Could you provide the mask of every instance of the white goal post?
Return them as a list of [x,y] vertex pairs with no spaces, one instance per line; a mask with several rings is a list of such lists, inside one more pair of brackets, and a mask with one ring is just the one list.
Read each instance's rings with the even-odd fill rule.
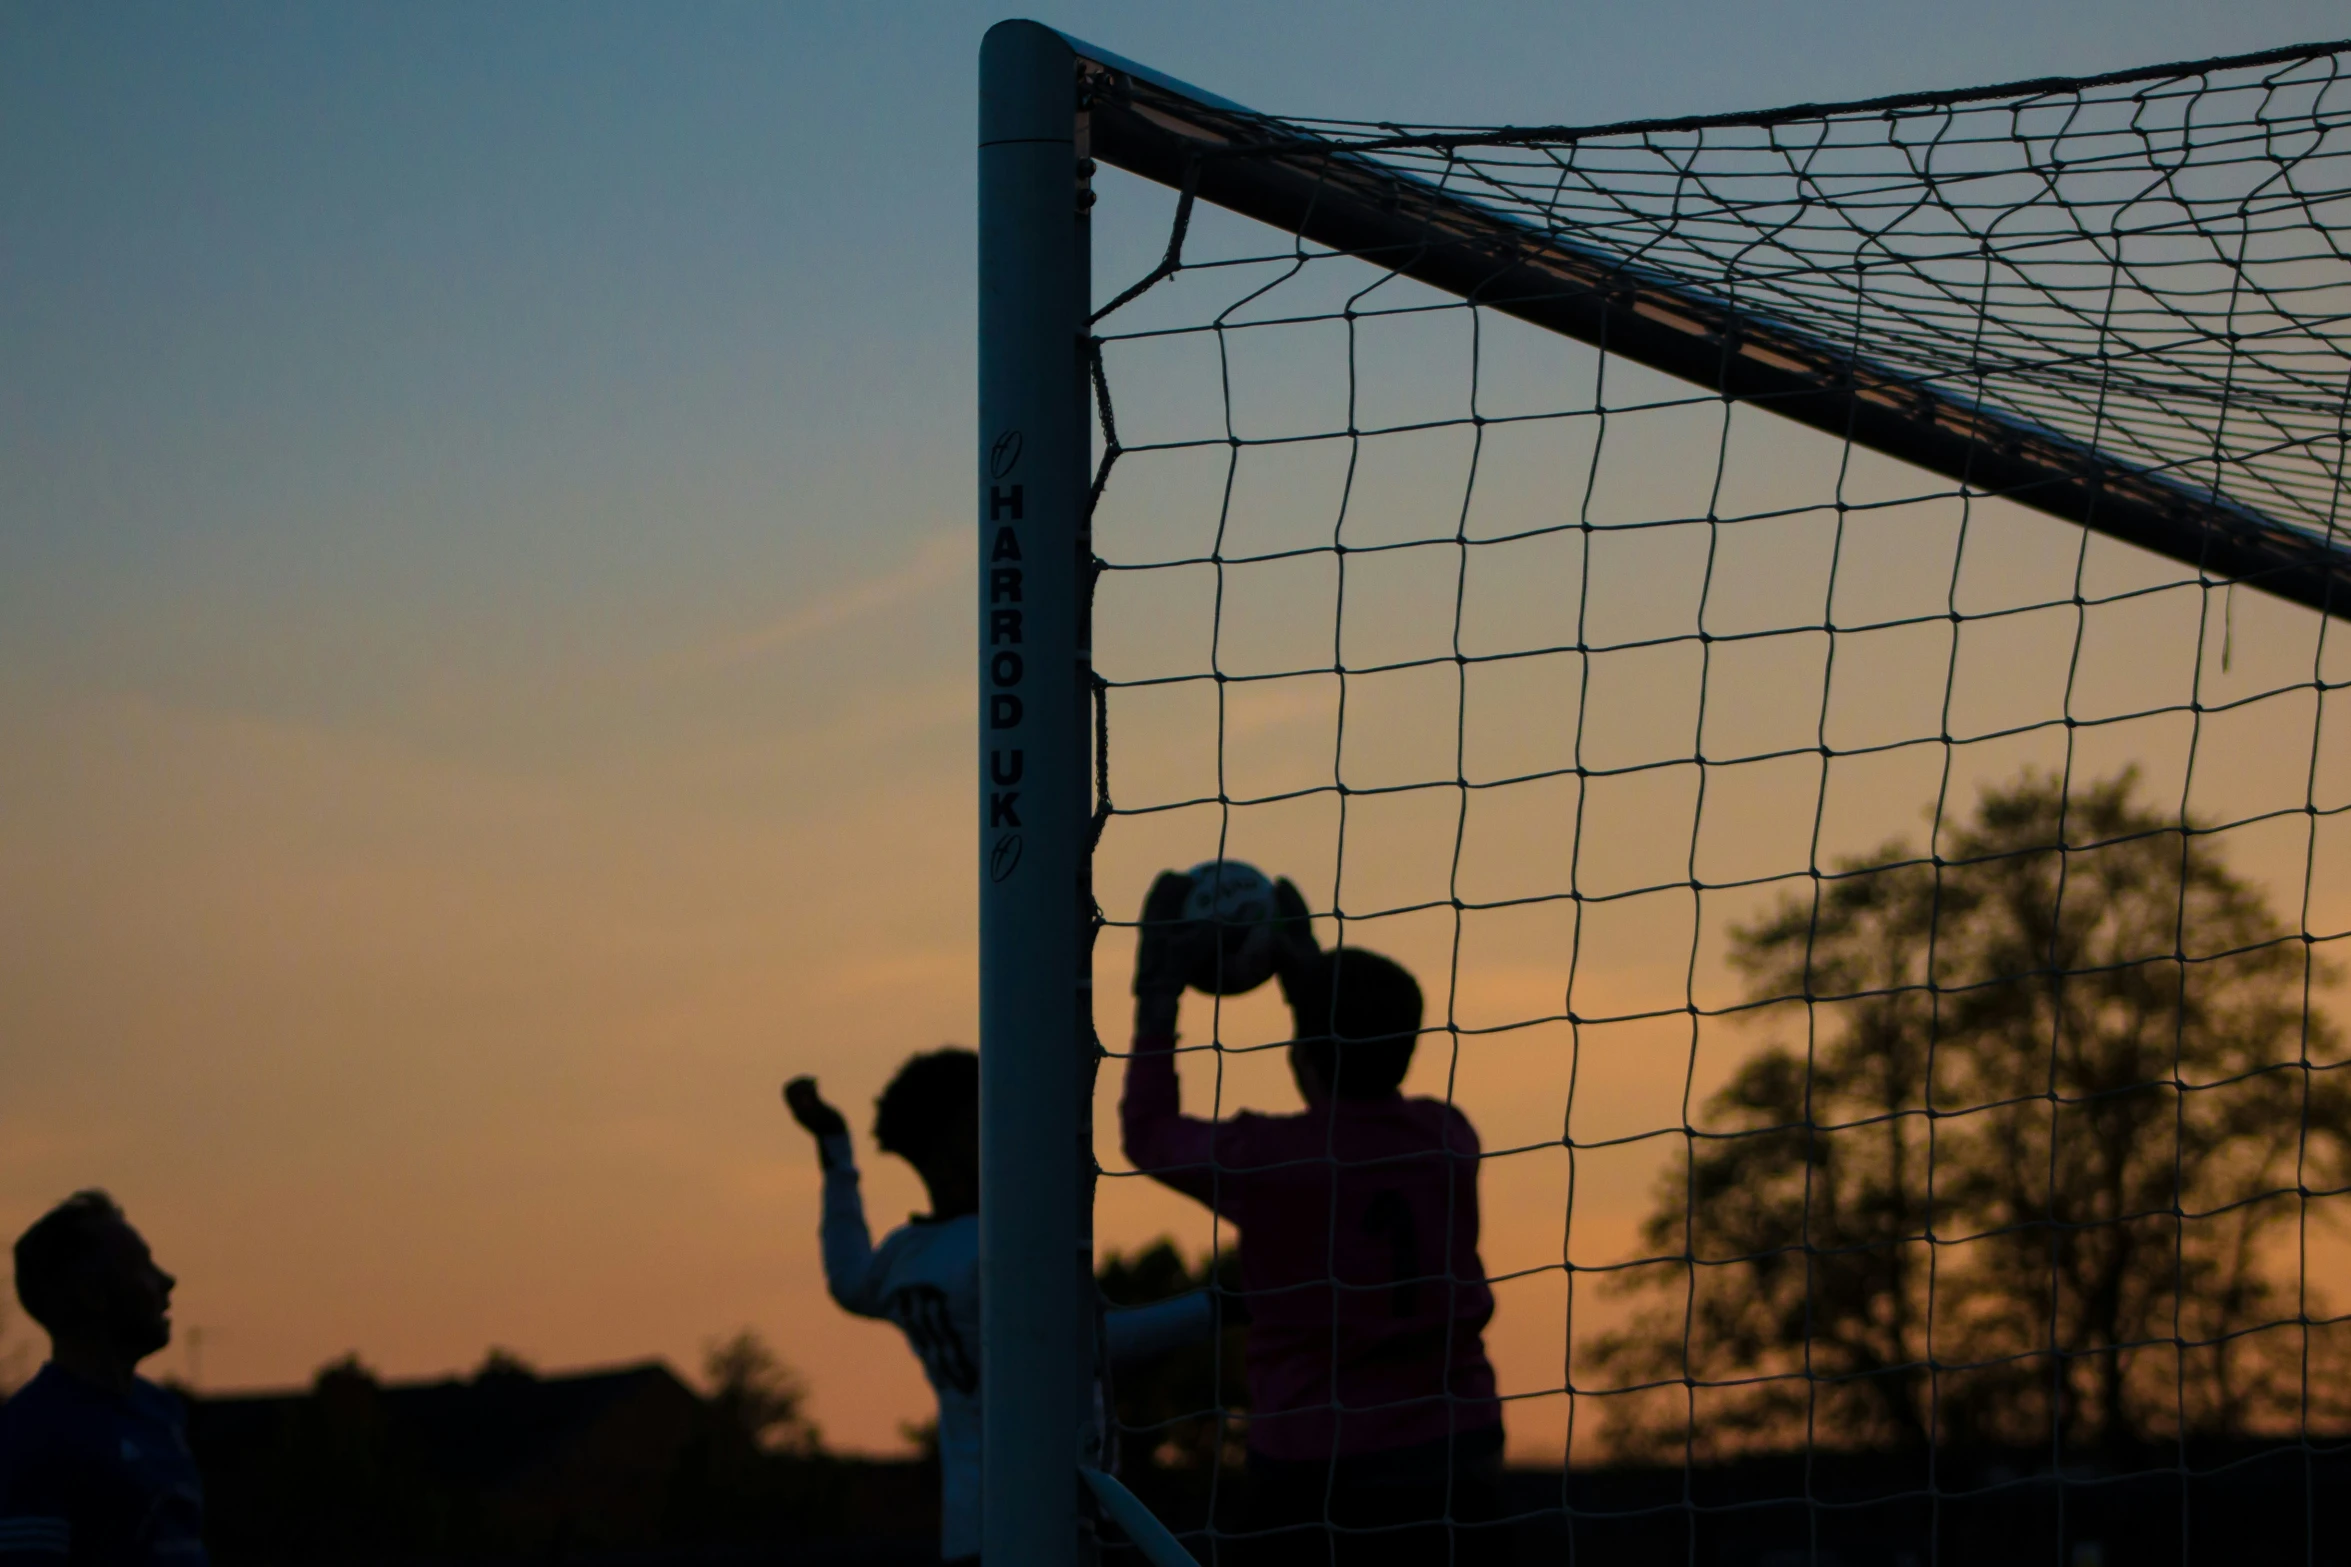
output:
[[1036,24],[1002,23],[990,31],[981,51],[979,500],[981,1236],[985,1560],[1047,1564],[1079,1561],[1085,1448],[1095,1426],[1090,1107],[1095,1055],[1087,956],[1092,920],[1087,762],[1090,685],[1086,607],[1090,425],[1085,346],[1091,302],[1088,203],[1072,46]]

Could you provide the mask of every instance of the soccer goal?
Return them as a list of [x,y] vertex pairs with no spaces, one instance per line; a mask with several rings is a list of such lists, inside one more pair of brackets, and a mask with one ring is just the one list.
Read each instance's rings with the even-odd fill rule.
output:
[[[978,441],[985,1556],[1067,1563],[1126,1542],[1085,1476],[1116,1469],[1203,1563],[1250,1549],[1250,1411],[1213,1345],[1207,1370],[1144,1409],[1102,1373],[1096,1251],[1174,1234],[1186,1259],[1249,1249],[1220,1200],[1170,1192],[1120,1152],[1138,910],[1160,869],[1241,858],[1303,890],[1321,948],[1385,953],[1417,977],[1426,1008],[1403,1094],[1452,1106],[1474,1128],[1484,1337],[1509,1437],[1498,1510],[1446,1521],[1454,1560],[1492,1560],[1500,1538],[1695,1561],[2198,1560],[2260,1535],[2299,1562],[2351,1542],[2351,994],[2340,986],[2351,908],[2351,525],[2351,44],[1869,102],[1584,128],[1436,127],[1259,114],[1032,23],[1000,24],[982,48]],[[1193,1116],[1293,1113],[1289,1015],[1272,987],[1184,999],[1177,1069]],[[1397,1239],[1393,1278],[1329,1280],[1334,1312],[1459,1282],[1456,1254]],[[1285,1560],[1341,1560],[1380,1532],[1337,1515]]]

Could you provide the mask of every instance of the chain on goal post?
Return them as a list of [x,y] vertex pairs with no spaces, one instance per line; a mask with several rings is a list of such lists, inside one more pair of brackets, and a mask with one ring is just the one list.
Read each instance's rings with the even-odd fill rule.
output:
[[[979,425],[985,1555],[1058,1563],[1131,1548],[1114,1515],[1140,1495],[1198,1561],[1504,1560],[1515,1550],[1734,1563],[1961,1561],[2016,1549],[2062,1563],[2328,1558],[2351,1546],[2351,953],[2351,513],[2351,44],[1900,99],[1582,129],[1441,127],[1264,116],[1030,23],[1001,24],[983,48]],[[1475,1130],[1474,1203],[1380,1235],[1381,1274],[1364,1274],[1338,1134],[1317,1191],[1331,1277],[1267,1285],[1274,1167],[1203,1166],[1189,1187],[1121,1145],[1140,910],[1158,872],[1224,858],[1294,882],[1324,951],[1382,953],[1418,979],[1424,1017],[1401,1093]],[[1191,1117],[1299,1117],[1281,987],[1183,999],[1174,1063]],[[1164,1235],[1245,1323],[1152,1369],[1103,1373],[1095,1258]],[[1509,1461],[1471,1484],[1456,1453],[1423,1530],[1376,1512],[1391,1402],[1464,1403],[1464,1336],[1492,1367]],[[1264,1511],[1270,1476],[1308,1473],[1325,1499],[1301,1531]],[[1322,1467],[1266,1435],[1301,1412],[1248,1407],[1309,1387]],[[1430,1359],[1428,1392],[1346,1362],[1355,1353]],[[1434,1339],[1359,1326],[1455,1301]],[[1304,1287],[1334,1324],[1314,1341],[1286,1301]]]

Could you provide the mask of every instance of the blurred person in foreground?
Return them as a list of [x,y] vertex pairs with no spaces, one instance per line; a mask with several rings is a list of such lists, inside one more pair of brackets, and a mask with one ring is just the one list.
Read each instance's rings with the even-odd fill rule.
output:
[[185,1435],[184,1413],[179,1398],[136,1374],[137,1364],[170,1342],[169,1300],[176,1281],[156,1264],[146,1243],[107,1193],[87,1189],[68,1198],[35,1222],[14,1244],[15,1288],[25,1312],[46,1330],[52,1353],[37,1375],[0,1408],[0,1567],[204,1567],[201,1484]]
[[1485,1563],[1499,1558],[1500,1406],[1481,1336],[1494,1308],[1478,1251],[1479,1139],[1453,1104],[1400,1093],[1423,1020],[1423,996],[1409,971],[1361,948],[1318,949],[1303,900],[1286,880],[1275,889],[1283,933],[1278,975],[1295,1024],[1288,1060],[1306,1109],[1296,1114],[1201,1119],[1181,1114],[1176,1052],[1179,1001],[1213,935],[1184,917],[1191,878],[1168,871],[1152,886],[1142,914],[1134,980],[1136,1023],[1121,1109],[1125,1153],[1136,1169],[1207,1204],[1238,1229],[1241,1287],[1248,1309],[1247,1497],[1240,1555],[1253,1562]]

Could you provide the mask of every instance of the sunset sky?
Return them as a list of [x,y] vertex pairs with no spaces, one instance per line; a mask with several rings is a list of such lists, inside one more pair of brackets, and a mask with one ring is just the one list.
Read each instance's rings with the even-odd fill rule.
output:
[[[495,1344],[549,1369],[659,1356],[692,1368],[705,1342],[749,1325],[802,1371],[829,1439],[887,1451],[929,1398],[894,1329],[841,1316],[817,1273],[815,1160],[775,1097],[783,1076],[813,1071],[857,1126],[877,1228],[921,1205],[914,1178],[863,1139],[873,1095],[908,1052],[973,1037],[970,556],[975,57],[993,10],[963,4],[640,6],[0,7],[0,1228],[9,1235],[77,1186],[111,1188],[179,1277],[179,1343],[151,1365],[211,1390],[295,1384],[348,1350],[393,1377],[463,1371]],[[1038,17],[1235,99],[1278,112],[1442,122],[1604,122],[2128,66],[2330,36],[2342,17],[2321,0],[2162,3],[1279,4],[1046,6]],[[1533,1034],[1467,1061],[1460,1091],[1493,1144],[1558,1136],[1560,1040]],[[1540,1152],[1489,1176],[1490,1267],[1558,1261],[1564,1172]],[[1630,1126],[1674,1119],[1691,1045],[1683,1036],[1586,1057],[1585,1104]],[[1500,934],[1458,997],[1463,1020],[1557,1009],[1561,983],[1531,928]],[[1186,828],[1124,825],[1104,846],[1101,897],[1126,916],[1153,868],[1197,853]],[[1584,981],[1631,1011],[1690,967],[1632,922]],[[2312,616],[2240,605],[2234,679],[2308,666]],[[1196,1208],[1122,1181],[1104,1199],[1104,1242],[1207,1238]],[[1557,1380],[1556,1327],[1506,1292],[1495,1335],[1506,1384]],[[1310,701],[1245,718],[1267,769],[1328,755]],[[1630,1163],[1590,1185],[1595,1248],[1628,1242],[1652,1168]],[[1863,787],[1843,852],[1918,826],[1916,780]],[[1221,1106],[1291,1103],[1271,1054],[1233,1057]],[[1270,827],[1237,850],[1306,879],[1330,873]],[[1187,754],[1144,726],[1137,772],[1176,793]],[[1141,606],[1105,635],[1105,657],[1152,657],[1156,611]],[[1132,542],[1181,509],[1176,479],[1118,519]],[[2065,541],[1998,517],[2027,579]],[[1231,1040],[1279,1037],[1263,995],[1222,1021]],[[1388,944],[1442,973],[1446,932],[1414,928]],[[1986,696],[2036,657],[2029,636],[1992,657]],[[2250,844],[2247,867],[2285,887],[2291,846]],[[1105,1037],[1119,1030],[1116,937],[1102,948]],[[1624,698],[1628,735],[1661,699],[1648,687]],[[0,1357],[32,1344],[10,1301]],[[1551,874],[1497,850],[1491,874]],[[1152,199],[1107,184],[1106,213]],[[2342,876],[2325,916],[2351,925]]]

